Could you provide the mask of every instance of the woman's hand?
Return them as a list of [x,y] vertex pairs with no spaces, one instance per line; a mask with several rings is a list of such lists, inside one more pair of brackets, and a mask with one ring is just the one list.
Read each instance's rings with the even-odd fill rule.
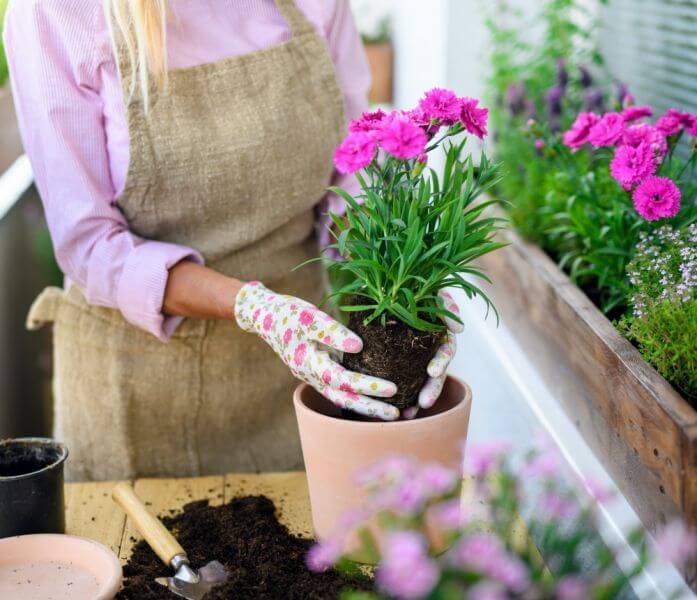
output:
[[[425,409],[432,407],[440,395],[446,379],[448,368],[456,352],[456,335],[465,329],[462,323],[446,317],[445,321],[447,328],[447,338],[427,367],[429,378],[419,394],[418,405],[405,410],[402,415],[407,419],[413,419],[420,408]],[[459,316],[459,308],[450,294],[446,291],[441,291],[439,294],[444,301],[447,309],[451,312]]]
[[296,377],[307,383],[339,407],[367,416],[376,417],[386,420],[396,420],[399,416],[399,410],[395,407],[370,397],[390,398],[398,390],[393,383],[377,378],[348,371],[332,360],[326,347],[345,352],[356,353],[362,350],[362,340],[337,321],[311,304],[298,298],[274,293],[258,282],[251,282],[243,287],[237,295],[235,306],[235,318],[242,329],[255,333],[267,343],[285,363]]

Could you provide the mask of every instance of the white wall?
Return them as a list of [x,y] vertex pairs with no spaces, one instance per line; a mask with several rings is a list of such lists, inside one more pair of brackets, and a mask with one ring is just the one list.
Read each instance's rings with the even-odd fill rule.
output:
[[395,71],[395,105],[399,108],[410,108],[414,106],[425,90],[438,86],[447,86],[447,13],[448,5],[454,0],[400,0],[395,7],[393,33],[396,60]]

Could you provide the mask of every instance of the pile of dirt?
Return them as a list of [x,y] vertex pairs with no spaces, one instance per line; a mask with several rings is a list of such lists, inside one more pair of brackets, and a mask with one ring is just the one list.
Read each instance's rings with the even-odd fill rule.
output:
[[[239,497],[222,506],[210,506],[208,501],[193,502],[185,506],[183,512],[162,518],[165,525],[176,537],[187,553],[193,567],[198,568],[212,560],[219,560],[229,570],[229,579],[206,595],[205,600],[283,599],[326,600],[338,597],[343,589],[371,589],[371,582],[367,578],[348,579],[334,571],[317,574],[309,571],[305,564],[305,556],[314,541],[293,535],[277,519],[274,503],[265,496]],[[124,569],[125,583],[116,600],[176,600],[176,596],[154,581],[155,577],[170,576],[172,571],[165,567],[146,543],[140,540],[135,546],[131,557]]]

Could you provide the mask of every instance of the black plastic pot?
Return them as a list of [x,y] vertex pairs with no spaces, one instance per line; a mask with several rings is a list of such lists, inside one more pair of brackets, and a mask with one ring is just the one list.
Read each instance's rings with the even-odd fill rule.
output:
[[0,441],[0,538],[20,535],[40,533],[65,533],[64,483],[64,463],[68,455],[68,450],[64,445],[49,439],[37,438],[20,438]]

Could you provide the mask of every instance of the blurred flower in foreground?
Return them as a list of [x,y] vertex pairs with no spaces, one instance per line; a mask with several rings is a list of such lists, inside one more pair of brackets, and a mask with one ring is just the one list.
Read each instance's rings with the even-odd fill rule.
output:
[[[614,598],[630,588],[632,578],[640,575],[649,562],[648,544],[642,531],[633,532],[628,538],[640,562],[630,576],[623,575],[614,562],[615,550],[604,545],[596,530],[596,503],[610,499],[612,494],[590,479],[581,482],[594,500],[587,504],[561,482],[562,462],[551,442],[516,460],[507,443],[493,442],[467,447],[467,479],[475,481],[462,498],[455,471],[433,464],[422,464],[406,457],[390,457],[357,476],[369,495],[360,512],[347,520],[353,527],[339,527],[336,536],[313,547],[306,561],[312,570],[323,571],[333,564],[346,564],[339,550],[350,539],[362,541],[363,551],[377,558],[376,592],[345,595],[345,600],[416,600],[430,598],[464,598],[470,600],[584,600],[590,598]],[[697,536],[674,522],[657,539],[656,554],[680,567],[697,553]],[[529,516],[526,523],[530,539],[542,542],[539,552],[514,533],[520,530],[524,505]]]

